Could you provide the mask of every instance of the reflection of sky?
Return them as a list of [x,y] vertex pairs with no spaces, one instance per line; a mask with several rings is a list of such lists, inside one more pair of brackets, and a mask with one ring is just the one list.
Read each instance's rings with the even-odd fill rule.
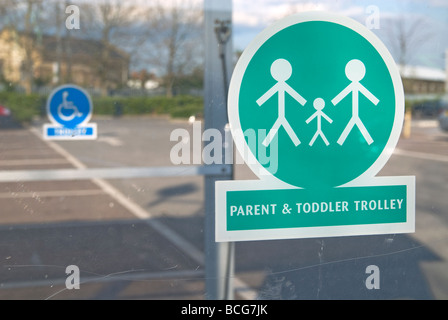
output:
[[[290,14],[303,11],[320,10],[343,14],[352,18],[364,24],[369,15],[366,11],[367,7],[373,5],[379,8],[380,16],[380,28],[372,31],[384,42],[396,59],[396,50],[393,45],[394,38],[391,34],[390,28],[398,25],[397,20],[401,18],[405,20],[404,29],[408,30],[420,19],[420,27],[407,38],[417,43],[412,44],[408,59],[408,64],[421,65],[440,68],[445,68],[445,52],[448,48],[448,0],[399,0],[395,1],[385,0],[322,0],[318,1],[296,0],[258,0],[254,1],[238,0],[233,0],[234,40],[234,46],[236,50],[243,50],[258,33],[275,21]],[[419,38],[424,38],[424,40],[416,41]]]

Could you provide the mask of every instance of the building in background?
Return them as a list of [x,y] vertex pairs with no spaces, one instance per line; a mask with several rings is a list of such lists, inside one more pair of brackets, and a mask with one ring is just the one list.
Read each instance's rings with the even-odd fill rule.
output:
[[441,69],[431,68],[420,66],[414,66],[406,65],[404,66],[399,66],[400,73],[402,78],[405,94],[410,95],[440,95],[445,93],[446,87],[446,74],[445,70]]
[[86,88],[95,89],[105,92],[126,86],[128,80],[130,59],[128,54],[114,46],[106,45],[97,40],[68,37],[61,37],[45,35],[39,36],[21,33],[14,30],[5,29],[0,32],[0,76],[6,81],[22,86],[26,85],[27,74],[30,74],[33,81],[33,86],[52,86],[62,83],[70,82]]

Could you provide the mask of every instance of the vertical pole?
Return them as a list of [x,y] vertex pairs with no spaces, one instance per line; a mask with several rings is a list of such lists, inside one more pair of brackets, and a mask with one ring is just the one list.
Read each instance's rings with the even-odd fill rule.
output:
[[[216,32],[216,21],[232,21],[232,0],[204,0],[205,54],[204,87],[204,130],[212,128],[219,130],[222,138],[222,163],[225,163],[226,155],[225,139],[226,133],[226,126],[228,122],[227,111],[227,82],[230,77],[232,63],[233,49],[232,40],[228,39],[225,46],[220,46]],[[205,176],[205,268],[206,280],[205,287],[207,299],[214,300],[233,299],[233,290],[232,281],[234,269],[234,262],[233,243],[215,243],[215,182],[219,180],[230,180],[233,176],[233,167],[226,175],[214,176]]]
[[448,50],[446,50],[445,53],[445,70],[446,74],[445,83],[445,93],[448,93]]
[[[70,31],[67,27],[66,30],[65,52],[66,58],[66,72],[64,82],[68,83],[72,82],[72,67],[73,61],[72,56],[72,51],[71,32]],[[69,1],[65,0],[65,7],[66,9],[69,5]]]
[[62,45],[61,26],[62,22],[60,16],[61,18],[61,12],[66,12],[61,10],[60,2],[55,2],[55,7],[54,7],[56,18],[55,16],[56,30],[56,44],[57,42],[56,49],[56,63],[53,67],[53,73],[52,84],[55,85],[59,85],[61,81],[61,71],[62,49]]

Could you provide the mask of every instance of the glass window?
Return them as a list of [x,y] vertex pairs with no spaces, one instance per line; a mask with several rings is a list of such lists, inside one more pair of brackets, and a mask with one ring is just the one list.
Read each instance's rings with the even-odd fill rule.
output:
[[[217,299],[270,300],[325,299],[445,299],[447,295],[448,224],[447,207],[448,118],[447,75],[448,38],[448,3],[441,1],[256,1],[231,0],[177,1],[82,1],[4,0],[0,6],[0,299],[105,299],[192,300]],[[415,195],[408,189],[407,197],[415,198],[415,232],[386,232],[397,220],[377,220],[383,210],[401,207],[401,201],[378,199],[370,204],[374,190],[356,197],[356,191],[347,193],[360,214],[371,215],[373,220],[359,224],[382,224],[379,232],[349,233],[359,225],[352,221],[341,235],[288,231],[308,226],[280,223],[273,233],[271,225],[225,225],[226,231],[247,230],[248,239],[215,242],[215,229],[223,228],[222,209],[231,218],[271,217],[302,210],[315,230],[333,223],[330,219],[313,226],[312,215],[330,211],[329,201],[317,200],[322,179],[334,188],[357,177],[342,182],[344,171],[360,175],[362,157],[372,151],[381,138],[390,157],[374,175],[378,177],[415,177]],[[393,76],[384,78],[386,63],[362,60],[363,41],[342,32],[336,37],[328,37],[329,28],[319,35],[303,33],[286,41],[280,37],[278,48],[266,61],[261,56],[267,28],[310,11],[350,19],[393,58],[389,62],[397,71],[399,85],[404,84],[402,119],[393,112],[360,125],[358,120],[345,119],[353,127],[339,130],[337,108],[343,110],[359,97],[359,119],[368,118],[386,104],[386,86]],[[294,200],[292,208],[270,202],[280,187],[264,192],[243,195],[232,208],[229,195],[224,205],[217,198],[216,182],[234,180],[260,190],[265,172],[306,193],[307,205]],[[338,54],[365,61],[350,70],[349,64],[342,66],[339,80],[332,79]],[[358,137],[351,164],[332,149]],[[320,150],[320,158],[294,161],[297,149]],[[343,53],[318,51],[303,58],[310,42],[318,48],[336,48]],[[396,145],[388,140],[387,125],[399,126]],[[311,79],[295,80],[299,73],[309,77],[314,69],[320,75],[319,88]],[[253,104],[253,110],[231,113],[235,100],[241,105]],[[384,120],[385,129],[376,136],[366,128]],[[333,208],[331,220],[348,206],[341,199]],[[233,119],[238,119],[245,136],[238,143]],[[287,164],[292,172],[277,171]],[[251,87],[255,92],[237,96]],[[234,145],[249,145],[245,152]],[[304,190],[298,182],[308,179]],[[277,155],[288,149],[283,159]]]

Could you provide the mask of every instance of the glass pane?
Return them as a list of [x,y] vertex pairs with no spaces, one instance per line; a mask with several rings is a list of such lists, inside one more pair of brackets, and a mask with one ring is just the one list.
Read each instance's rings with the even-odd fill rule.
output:
[[[448,296],[447,230],[448,99],[447,95],[448,5],[442,1],[307,1],[142,1],[71,1],[8,0],[0,2],[0,260],[0,299],[106,299],[201,300],[215,297],[215,289],[226,298],[257,300],[341,299],[444,299]],[[397,64],[405,95],[405,110],[402,130],[396,147],[377,177],[415,176],[415,233],[407,233],[283,239],[281,229],[279,239],[215,243],[214,187],[217,180],[259,180],[239,152],[229,153],[233,144],[227,122],[226,98],[235,95],[230,83],[235,66],[248,55],[246,48],[266,28],[286,17],[306,11],[328,12],[353,19],[380,39]],[[307,100],[306,108],[296,94],[286,98],[286,114],[308,112],[303,121],[319,109],[317,98],[325,99],[327,120],[320,123],[331,145],[338,140],[325,131],[337,115],[330,96],[310,86],[293,89]],[[275,100],[266,103],[247,113],[246,119],[255,126],[263,126],[265,138],[276,119],[260,122],[257,115],[278,116]],[[252,75],[260,97],[269,89],[265,84],[275,79],[275,71],[269,81]],[[321,134],[313,139],[316,146],[326,146]],[[300,132],[300,122],[290,120],[292,131]],[[359,47],[347,42],[347,56]],[[363,138],[360,127],[347,134]],[[275,162],[275,150],[271,148],[266,157]],[[312,118],[303,127],[317,126],[317,119]],[[277,135],[287,135],[287,125],[283,124]],[[359,103],[370,104],[368,93]],[[314,63],[301,61],[303,65],[312,68]],[[325,166],[331,166],[331,159],[324,159]],[[292,39],[288,47],[298,46]],[[369,112],[377,110],[374,102]]]

